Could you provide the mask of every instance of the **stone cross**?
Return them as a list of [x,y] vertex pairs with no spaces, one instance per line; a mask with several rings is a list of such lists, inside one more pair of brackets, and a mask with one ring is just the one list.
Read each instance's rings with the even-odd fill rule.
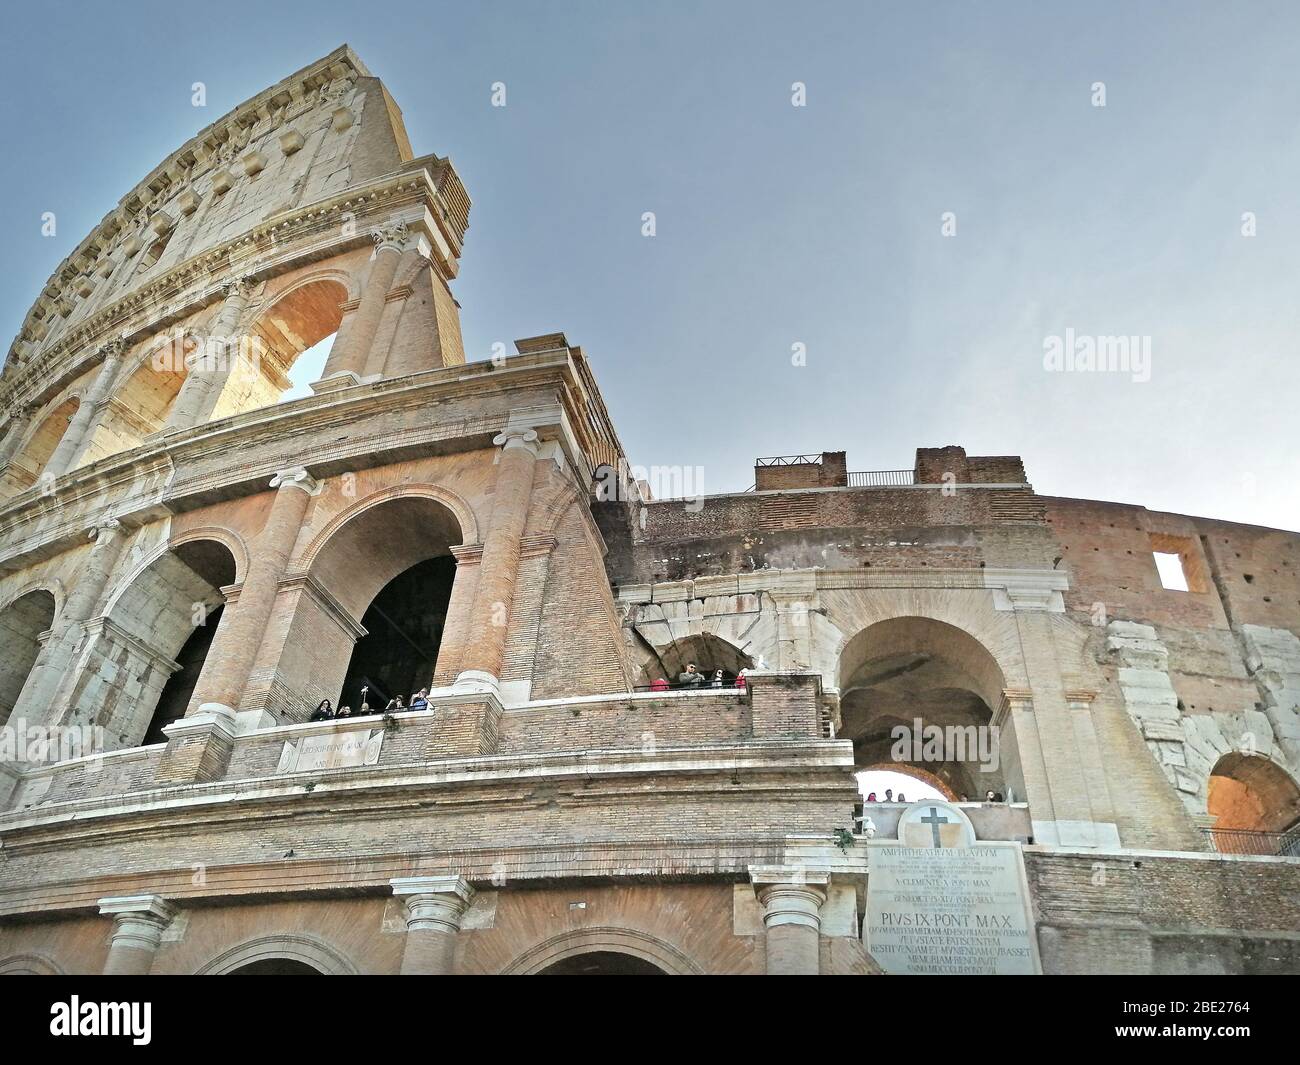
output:
[[925,816],[920,819],[921,824],[929,824],[932,829],[933,844],[936,849],[942,847],[939,825],[951,823],[948,818],[939,815],[935,807],[931,807],[929,811],[929,816]]

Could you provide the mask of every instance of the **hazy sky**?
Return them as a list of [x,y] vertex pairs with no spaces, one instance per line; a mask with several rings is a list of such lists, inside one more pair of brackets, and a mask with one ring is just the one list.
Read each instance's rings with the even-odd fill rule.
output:
[[[346,41],[387,84],[401,107],[416,153],[450,154],[474,202],[457,292],[469,359],[489,357],[493,343],[562,329],[588,353],[632,462],[701,466],[708,493],[747,488],[754,456],[846,449],[851,470],[910,468],[915,447],[960,443],[974,454],[1020,453],[1036,489],[1299,530],[1300,376],[1300,5],[1161,3],[744,4],[510,3],[225,3],[24,4],[6,6],[0,113],[4,136],[0,316],[6,345],[55,264],[161,159],[225,111]],[[1150,337],[1150,374],[1045,371],[1045,340],[1073,335]],[[57,212],[58,237],[40,236],[41,212]],[[191,107],[193,82],[207,84],[208,107]],[[507,106],[491,107],[492,83],[505,82]],[[806,83],[806,107],[792,107],[792,82]],[[642,213],[655,212],[656,236],[642,236]],[[806,345],[806,366],[791,365],[793,344]],[[945,211],[956,215],[956,235],[941,233]],[[1253,212],[1256,236],[1242,236],[1244,213]],[[1094,82],[1104,82],[1106,107],[1095,107]]]

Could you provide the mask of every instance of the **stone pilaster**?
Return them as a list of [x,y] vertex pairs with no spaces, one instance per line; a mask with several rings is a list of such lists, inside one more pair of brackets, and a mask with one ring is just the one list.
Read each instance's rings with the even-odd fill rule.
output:
[[170,782],[216,779],[223,773],[233,744],[234,717],[258,654],[289,559],[311,499],[320,488],[304,467],[295,467],[278,472],[269,485],[277,491],[264,527],[250,550],[250,565],[236,601],[224,610],[184,718],[164,728],[169,742],[158,773]]
[[176,907],[157,894],[101,898],[98,903],[100,914],[113,917],[113,930],[109,953],[103,969],[103,975],[147,975],[150,971],[164,931],[176,914]]
[[405,223],[397,222],[380,227],[374,234],[376,249],[357,309],[346,331],[341,331],[330,351],[321,380],[312,386],[318,392],[360,383],[382,318],[388,293],[400,262],[410,240],[410,235]]
[[255,284],[253,277],[239,277],[223,284],[224,300],[195,356],[189,360],[187,375],[167,420],[165,430],[178,431],[206,422],[214,409],[239,353],[239,338],[235,335]]
[[101,349],[103,357],[100,369],[89,391],[83,398],[67,429],[47,464],[43,472],[59,477],[74,467],[83,453],[106,409],[122,363],[124,346],[121,340],[113,340]]
[[6,466],[15,455],[35,412],[35,408],[29,405],[16,407],[6,412],[6,433],[0,444],[0,468]]
[[406,911],[407,929],[401,967],[401,975],[447,975],[453,973],[455,945],[463,917],[474,895],[474,889],[461,876],[430,876],[426,877],[396,878],[390,881],[395,895],[403,899]]
[[821,908],[828,896],[830,874],[794,867],[750,867],[750,876],[763,916],[766,944],[766,971],[768,975],[819,975]]
[[467,691],[498,691],[521,551],[521,542],[530,504],[538,449],[537,434],[533,429],[506,429],[493,440],[501,448],[494,491],[490,531],[485,538],[476,587],[474,604],[455,687]]
[[11,721],[24,720],[30,724],[60,724],[70,708],[65,704],[75,687],[76,677],[74,667],[78,650],[85,635],[85,624],[96,616],[100,601],[123,550],[126,535],[116,519],[108,519],[87,531],[94,544],[78,573],[48,640],[42,648],[16,705],[10,716]]

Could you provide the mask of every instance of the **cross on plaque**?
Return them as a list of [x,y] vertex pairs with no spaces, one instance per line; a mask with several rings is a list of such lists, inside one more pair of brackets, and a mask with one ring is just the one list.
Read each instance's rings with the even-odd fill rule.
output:
[[935,806],[929,809],[929,816],[924,816],[920,819],[920,823],[930,825],[932,829],[933,844],[936,849],[942,847],[939,826],[942,824],[950,824],[950,820],[939,815]]

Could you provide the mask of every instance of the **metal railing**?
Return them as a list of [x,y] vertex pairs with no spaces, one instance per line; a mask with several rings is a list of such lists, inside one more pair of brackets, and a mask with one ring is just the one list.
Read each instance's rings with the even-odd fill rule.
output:
[[1285,832],[1270,832],[1246,830],[1209,828],[1204,830],[1209,836],[1215,850],[1220,853],[1271,856],[1282,856],[1300,858],[1300,829],[1294,828]]
[[634,685],[633,691],[639,693],[643,692],[692,691],[702,693],[747,693],[747,685],[737,685],[734,678],[729,680],[725,679],[719,684],[715,684],[711,679],[707,679],[701,684],[690,684],[673,681],[665,681],[658,684]]
[[915,474],[913,469],[905,470],[875,471],[849,471],[848,476],[848,487],[866,487],[909,486],[915,484]]
[[755,467],[761,467],[795,465],[822,465],[823,457],[821,453],[810,454],[786,456],[760,457],[755,460]]

